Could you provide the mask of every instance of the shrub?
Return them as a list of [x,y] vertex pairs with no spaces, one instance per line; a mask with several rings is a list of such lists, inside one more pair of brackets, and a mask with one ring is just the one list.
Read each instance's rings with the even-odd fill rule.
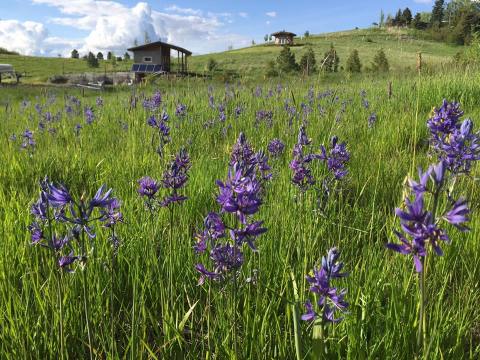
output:
[[380,49],[375,56],[373,60],[372,66],[371,66],[373,71],[380,72],[388,72],[389,70],[389,65],[388,60],[383,49]]
[[317,71],[316,66],[316,60],[315,55],[313,50],[310,46],[302,57],[300,61],[300,68],[304,74],[309,75]]
[[218,68],[218,64],[216,60],[213,58],[209,58],[208,62],[207,63],[207,69],[209,72],[213,72],[214,71]]
[[329,50],[324,54],[324,57],[322,63],[322,70],[326,71],[327,72],[337,72],[340,60],[337,53],[335,48],[334,47],[332,43],[331,46]]
[[297,64],[295,59],[295,55],[291,52],[290,47],[286,46],[284,46],[279,55],[277,58],[277,62],[278,68],[282,73],[288,73],[299,70],[298,69],[298,64]]
[[274,77],[278,76],[278,72],[275,65],[275,61],[271,60],[269,61],[268,61],[265,74],[266,77]]
[[87,63],[89,67],[95,67],[95,68],[99,66],[99,64],[98,60],[92,52],[89,52],[87,56]]
[[55,84],[64,84],[68,82],[69,80],[66,76],[60,75],[53,75],[53,76],[49,78],[49,82]]
[[362,66],[360,60],[358,52],[356,49],[354,49],[347,60],[346,65],[346,71],[350,73],[360,73],[361,71]]

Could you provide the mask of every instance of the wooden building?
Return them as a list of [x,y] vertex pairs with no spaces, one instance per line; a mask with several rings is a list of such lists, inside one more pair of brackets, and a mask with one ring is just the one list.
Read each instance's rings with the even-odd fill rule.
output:
[[275,37],[275,44],[278,45],[293,45],[296,34],[284,30],[282,31],[277,32],[270,34]]
[[[144,77],[146,74],[153,73],[169,73],[172,69],[172,61],[177,63],[177,71],[185,74],[188,70],[188,65],[187,58],[193,54],[188,50],[174,45],[159,41],[154,42],[134,47],[127,49],[133,53],[134,63],[131,70],[135,75],[137,81]],[[176,58],[171,56],[172,51],[175,51]]]

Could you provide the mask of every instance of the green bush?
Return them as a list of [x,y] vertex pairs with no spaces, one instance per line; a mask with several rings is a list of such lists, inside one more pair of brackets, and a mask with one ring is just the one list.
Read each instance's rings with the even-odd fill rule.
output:
[[383,49],[380,49],[374,57],[373,62],[371,67],[372,71],[379,72],[388,72],[389,70],[389,63],[385,53]]
[[312,48],[310,47],[309,46],[306,52],[302,57],[300,61],[300,68],[304,74],[308,76],[309,75],[316,72],[317,71],[316,66],[316,60],[314,52]]
[[346,71],[350,73],[360,73],[361,71],[362,65],[359,56],[358,52],[355,48],[350,54],[347,60],[346,65]]
[[277,58],[277,62],[278,68],[282,73],[288,73],[293,72],[298,70],[298,64],[297,64],[295,59],[295,55],[291,52],[290,47],[286,46],[284,46],[279,55]]

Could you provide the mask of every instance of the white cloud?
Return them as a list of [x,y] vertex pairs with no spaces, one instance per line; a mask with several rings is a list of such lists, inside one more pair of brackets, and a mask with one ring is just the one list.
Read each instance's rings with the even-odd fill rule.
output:
[[248,13],[244,12],[239,12],[238,15],[243,18],[247,18],[248,17]]
[[37,53],[44,53],[43,45],[48,36],[48,31],[43,24],[30,21],[22,22],[15,20],[0,20],[0,47],[6,48],[9,50],[17,51],[23,54],[30,55]]
[[[212,13],[190,8],[183,8],[173,5],[168,7],[163,11],[153,10],[146,2],[139,2],[131,8],[116,1],[100,0],[32,0],[34,4],[51,6],[56,9],[63,15],[50,18],[48,22],[87,31],[88,35],[80,40],[71,40],[53,37],[37,46],[31,53],[45,53],[44,48],[48,46],[59,48],[64,45],[63,53],[69,53],[74,45],[82,54],[88,51],[97,52],[113,51],[121,55],[127,48],[133,46],[134,42],[143,43],[146,36],[152,41],[162,39],[186,48],[196,53],[204,53],[213,51],[224,50],[230,45],[237,47],[249,45],[248,39],[236,34],[230,34],[224,30],[225,23],[232,23],[232,13]],[[24,50],[29,47],[23,46]]]
[[277,15],[278,14],[274,11],[270,11],[272,12],[268,12],[265,14],[269,17],[275,18]]

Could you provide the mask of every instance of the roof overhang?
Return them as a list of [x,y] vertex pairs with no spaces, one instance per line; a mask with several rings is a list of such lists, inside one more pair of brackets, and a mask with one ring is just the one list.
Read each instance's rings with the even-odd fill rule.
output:
[[159,41],[155,41],[157,42],[154,42],[138,46],[127,49],[129,51],[136,52],[134,51],[147,50],[153,50],[164,47],[178,51],[183,53],[187,55],[187,56],[191,56],[192,52],[188,50],[178,46]]
[[9,64],[0,64],[0,73],[13,73],[15,72],[13,66]]

